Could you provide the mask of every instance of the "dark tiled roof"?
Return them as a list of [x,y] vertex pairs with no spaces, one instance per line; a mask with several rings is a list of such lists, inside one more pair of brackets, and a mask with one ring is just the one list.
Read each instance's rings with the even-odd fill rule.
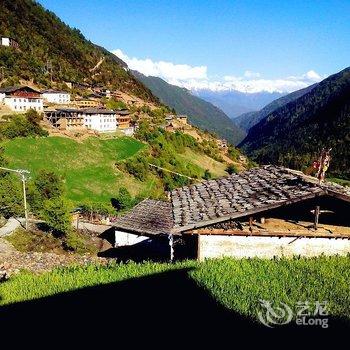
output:
[[306,176],[301,173],[280,167],[270,166],[256,168],[237,174],[215,180],[210,180],[194,185],[173,190],[171,194],[173,209],[174,231],[181,231],[195,227],[199,227],[233,218],[241,217],[296,202],[322,195],[328,194],[350,201],[350,194],[341,186],[327,184],[320,186],[315,178]]
[[39,93],[41,92],[39,91],[34,89],[28,86],[10,86],[12,87],[0,88],[0,93],[10,93],[14,92],[18,90],[24,89],[28,89],[34,92]]
[[111,110],[95,108],[84,108],[80,109],[68,108],[57,108],[59,109],[55,109],[60,112],[75,113],[95,114],[115,114],[115,112]]
[[88,114],[117,114],[112,110],[110,110],[102,108],[85,108],[80,111],[82,111]]
[[118,218],[114,226],[118,229],[124,230],[133,233],[151,235],[165,234],[169,233],[173,227],[171,208],[171,203],[163,201],[153,200],[146,199],[137,205],[128,213],[122,217]]
[[45,94],[43,93],[59,94],[68,94],[70,93],[62,90],[46,89],[48,90],[44,90],[40,93]]
[[127,109],[119,109],[121,110],[116,110],[115,113],[122,116],[129,115],[130,115],[130,111]]
[[176,189],[171,192],[171,203],[159,201],[144,200],[128,214],[118,220],[116,226],[123,230],[142,234],[179,233],[195,227],[200,227],[226,220],[242,217],[311,198],[328,194],[350,202],[350,190],[338,185],[327,183],[320,185],[316,179],[296,171],[280,167],[270,166],[259,167],[243,172],[214,180],[205,181],[197,184]]

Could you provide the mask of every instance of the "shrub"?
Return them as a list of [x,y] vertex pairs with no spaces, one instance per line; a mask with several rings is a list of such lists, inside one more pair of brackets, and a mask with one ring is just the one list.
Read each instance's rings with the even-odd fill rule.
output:
[[235,174],[239,172],[237,167],[233,164],[229,164],[226,169],[226,170],[230,175]]
[[13,175],[8,173],[2,174],[0,172],[0,212],[6,219],[12,216],[16,217],[24,215],[23,202],[23,196],[22,187],[20,179]]
[[60,236],[65,235],[70,232],[71,228],[72,221],[72,217],[70,211],[70,205],[66,201],[59,197],[57,198],[53,198],[44,202],[43,208],[41,214],[43,219],[53,232],[55,235]]
[[7,117],[7,122],[3,123],[0,128],[0,137],[8,139],[12,139],[18,137],[23,137],[48,136],[48,132],[41,128],[39,122],[41,118],[36,111],[29,111],[24,115],[11,115]]
[[206,180],[208,180],[212,178],[212,176],[209,170],[207,168],[204,173],[203,178]]
[[79,254],[92,253],[97,253],[97,248],[93,245],[91,241],[87,241],[89,240],[82,234],[74,230],[70,230],[67,234],[65,238],[64,244],[66,249],[71,250]]
[[149,169],[149,166],[144,156],[137,156],[139,157],[127,159],[124,164],[125,169],[128,173],[132,175],[141,181],[145,181],[147,178],[148,173]]
[[125,187],[121,187],[119,190],[117,197],[111,200],[113,207],[120,211],[126,210],[134,206],[136,203],[135,199],[133,198],[129,192]]

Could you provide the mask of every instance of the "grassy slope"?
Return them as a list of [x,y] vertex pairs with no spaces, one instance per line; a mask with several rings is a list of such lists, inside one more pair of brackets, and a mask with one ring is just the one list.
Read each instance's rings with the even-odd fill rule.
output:
[[[130,175],[122,172],[115,168],[115,162],[133,156],[146,146],[133,138],[123,137],[104,139],[91,137],[81,142],[77,142],[71,139],[62,137],[34,138],[20,138],[0,143],[5,147],[5,155],[9,162],[10,167],[28,169],[34,178],[40,169],[50,169],[65,178],[68,199],[77,203],[90,201],[95,202],[109,202],[111,198],[116,197],[119,187],[126,186],[132,195],[144,197],[162,195],[162,188],[156,178],[151,174],[146,182],[140,182]],[[209,169],[212,175],[216,177],[225,175],[225,164],[216,161],[209,157],[187,149],[185,153],[177,155],[185,163],[189,163],[197,167],[200,173],[204,174],[205,169]]]
[[[259,299],[269,300],[277,303],[284,302],[297,311],[297,301],[309,301],[313,306],[316,301],[328,301],[329,316],[342,316],[350,319],[350,288],[348,283],[350,276],[350,257],[322,257],[309,259],[294,259],[268,260],[250,259],[236,260],[232,259],[208,260],[202,263],[191,261],[173,264],[148,263],[138,264],[133,263],[98,267],[94,266],[60,269],[40,275],[23,272],[4,283],[0,284],[0,305],[34,299],[69,291],[84,287],[98,285],[151,275],[175,269],[190,268],[188,274],[200,287],[206,290],[217,300],[226,307],[239,313],[256,319],[257,313],[261,308]],[[185,292],[179,283],[179,296]],[[192,296],[186,294],[187,299]]]
[[130,178],[124,182],[124,175],[115,169],[114,165],[117,160],[121,160],[134,155],[145,146],[141,143],[133,139],[125,137],[115,139],[103,140],[96,138],[90,138],[80,143],[67,138],[57,137],[50,137],[37,139],[26,138],[7,141],[2,144],[5,146],[5,154],[9,161],[11,167],[28,169],[34,176],[42,168],[53,170],[62,176],[66,180],[66,184],[68,191],[68,198],[78,202],[82,200],[109,201],[112,197],[116,195],[118,187],[122,184],[127,186],[134,195],[136,191],[141,191],[146,188],[146,184],[142,184]]
[[205,155],[200,155],[196,153],[189,149],[188,149],[182,154],[178,154],[179,159],[180,159],[184,162],[189,162],[203,169],[208,169],[211,174],[215,177],[218,177],[227,175],[227,172],[225,170],[227,166],[223,163],[221,163]]

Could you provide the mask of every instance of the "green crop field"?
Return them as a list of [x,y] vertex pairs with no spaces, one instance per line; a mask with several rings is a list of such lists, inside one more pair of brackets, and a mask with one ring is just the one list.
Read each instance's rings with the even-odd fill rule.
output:
[[130,177],[126,179],[124,174],[115,168],[115,162],[132,156],[146,146],[135,139],[126,137],[103,139],[92,137],[80,142],[68,138],[58,137],[48,137],[46,138],[19,138],[1,142],[5,149],[5,156],[9,162],[9,166],[13,168],[21,168],[29,170],[33,178],[41,168],[51,170],[62,176],[66,184],[68,199],[77,202],[87,200],[99,202],[107,202],[116,195],[119,186],[126,186],[133,194],[144,191],[149,187],[149,183],[140,183]]
[[[208,260],[204,262],[188,261],[171,264],[146,262],[142,263],[112,264],[108,266],[101,266],[91,265],[84,267],[61,268],[39,275],[27,272],[23,272],[0,284],[0,305],[36,299],[93,286],[100,286],[123,281],[140,281],[138,288],[142,289],[142,280],[146,277],[152,277],[156,285],[161,273],[167,273],[170,279],[178,278],[174,283],[177,290],[173,293],[184,298],[195,298],[192,289],[186,289],[187,279],[191,281],[204,293],[208,294],[220,304],[227,309],[256,321],[258,311],[262,309],[259,299],[263,299],[277,303],[283,302],[290,306],[295,313],[297,309],[298,302],[309,302],[312,308],[317,301],[327,301],[327,310],[330,317],[350,320],[350,257],[320,257],[308,259],[304,258],[267,260],[253,259],[236,260],[227,258],[219,260]],[[106,304],[116,302],[116,300],[103,300]],[[171,274],[175,271],[186,271],[181,274]],[[118,284],[113,287],[118,291]]]

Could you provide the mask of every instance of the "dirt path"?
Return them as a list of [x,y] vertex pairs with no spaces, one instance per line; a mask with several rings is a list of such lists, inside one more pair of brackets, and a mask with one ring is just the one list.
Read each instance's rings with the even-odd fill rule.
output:
[[93,72],[104,62],[105,58],[106,57],[102,57],[96,65],[91,69],[90,68],[90,72]]

